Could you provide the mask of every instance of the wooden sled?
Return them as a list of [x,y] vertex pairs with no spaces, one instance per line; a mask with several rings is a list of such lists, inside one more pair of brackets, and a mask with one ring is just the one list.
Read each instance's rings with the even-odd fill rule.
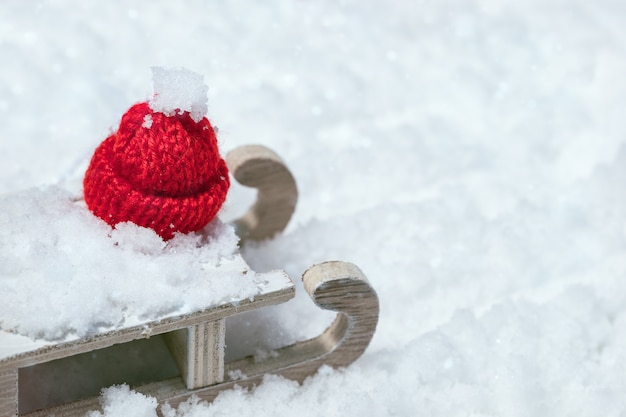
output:
[[[37,372],[45,373],[46,367],[83,357],[112,355],[111,351],[142,343],[162,343],[175,365],[173,375],[147,383],[131,386],[134,390],[154,397],[160,402],[175,406],[194,395],[204,400],[212,400],[222,391],[236,386],[252,387],[260,382],[265,374],[273,374],[300,381],[315,373],[320,366],[344,367],[356,360],[368,346],[378,322],[379,306],[377,295],[359,268],[347,262],[327,262],[310,267],[303,275],[304,287],[316,305],[323,309],[338,312],[334,322],[318,337],[281,348],[261,360],[249,357],[225,363],[225,318],[234,315],[287,301],[295,296],[294,284],[284,271],[274,271],[263,274],[265,284],[260,294],[253,299],[242,299],[216,305],[185,315],[147,322],[95,335],[88,338],[55,343],[38,341],[0,330],[5,349],[0,349],[0,417],[20,415],[37,416],[81,416],[90,410],[100,409],[98,394],[86,398],[73,398],[69,401],[46,398],[46,390],[50,384],[34,388],[30,384]],[[289,170],[275,153],[263,146],[245,146],[232,151],[226,158],[230,171],[239,183],[258,189],[257,201],[235,224],[240,239],[258,240],[271,237],[285,228],[295,208],[297,197],[296,184]]]

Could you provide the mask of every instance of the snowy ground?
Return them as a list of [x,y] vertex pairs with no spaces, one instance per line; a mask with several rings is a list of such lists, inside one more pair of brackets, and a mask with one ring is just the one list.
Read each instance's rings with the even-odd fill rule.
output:
[[[257,272],[282,267],[296,279],[310,264],[335,258],[359,264],[378,292],[382,306],[379,328],[366,354],[346,370],[323,369],[302,386],[272,376],[253,392],[227,391],[212,404],[190,403],[167,414],[186,417],[222,415],[429,416],[618,416],[626,414],[626,210],[626,32],[626,5],[618,0],[594,1],[523,0],[349,1],[186,2],[28,2],[6,1],[0,7],[0,191],[1,195],[53,183],[77,193],[89,156],[132,103],[148,98],[151,91],[150,66],[183,66],[203,74],[209,87],[209,117],[218,128],[223,152],[250,142],[268,145],[284,157],[298,181],[302,200],[285,235],[242,251]],[[302,296],[279,308],[229,322],[231,355],[314,335],[329,322],[328,315],[317,315]],[[152,415],[154,405],[121,389],[108,391],[109,415]],[[224,217],[233,216],[249,202],[249,194],[234,187]]]

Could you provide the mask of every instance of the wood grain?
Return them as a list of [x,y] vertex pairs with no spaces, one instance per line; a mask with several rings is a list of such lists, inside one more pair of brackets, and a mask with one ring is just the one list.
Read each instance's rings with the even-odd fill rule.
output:
[[0,367],[0,416],[13,416],[17,414],[18,410],[18,405],[17,401],[18,395],[18,369],[14,367]]
[[171,353],[181,372],[187,388],[192,389],[223,382],[224,369],[225,323],[224,318],[210,322],[206,322],[165,334],[165,339]]
[[242,240],[261,240],[270,238],[285,229],[296,207],[298,196],[297,186],[294,177],[280,157],[270,149],[260,145],[247,145],[235,149],[227,154],[225,159],[231,173],[240,184],[258,189],[256,201],[242,217],[234,221],[237,233]]

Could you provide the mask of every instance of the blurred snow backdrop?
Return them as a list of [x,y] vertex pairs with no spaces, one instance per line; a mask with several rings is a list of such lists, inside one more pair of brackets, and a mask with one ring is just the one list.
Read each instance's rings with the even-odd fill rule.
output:
[[[10,1],[0,5],[0,193],[5,194],[54,183],[78,194],[87,159],[131,104],[150,97],[152,65],[183,66],[203,74],[209,87],[209,119],[218,126],[222,151],[253,142],[271,147],[287,161],[300,185],[301,201],[286,234],[242,250],[255,271],[284,268],[295,280],[311,264],[335,258],[359,264],[378,292],[382,307],[378,330],[366,354],[345,370],[324,370],[301,385],[272,376],[253,392],[236,390],[223,393],[213,404],[189,402],[176,410],[165,410],[169,416],[265,416],[288,415],[311,416],[556,416],[623,416],[626,412],[626,199],[626,4],[621,1],[497,0],[367,1],[166,2]],[[230,321],[228,347],[232,355],[272,348],[277,344],[317,334],[331,318],[311,307],[301,290],[295,301]],[[120,388],[105,393],[106,415],[154,415],[154,403]],[[223,218],[241,213],[252,198],[247,191],[234,187]]]

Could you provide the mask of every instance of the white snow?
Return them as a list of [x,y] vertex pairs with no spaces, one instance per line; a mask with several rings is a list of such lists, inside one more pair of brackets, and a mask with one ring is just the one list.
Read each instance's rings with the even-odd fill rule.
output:
[[152,127],[153,121],[152,117],[150,114],[146,114],[148,115],[144,116],[144,122],[142,123],[142,127],[149,129]]
[[0,195],[0,283],[2,290],[0,309],[0,328],[51,341],[84,336],[105,330],[131,325],[138,320],[152,320],[176,314],[183,314],[205,308],[224,300],[249,298],[257,294],[259,289],[256,277],[238,254],[238,239],[232,227],[215,220],[205,230],[205,234],[177,235],[166,244],[153,230],[122,222],[113,229],[88,211],[83,202],[58,187],[47,187]]
[[[96,4],[10,2],[0,15],[0,191],[3,195],[0,212],[10,209],[13,192],[54,184],[74,196],[80,194],[80,181],[91,153],[130,105],[150,93],[150,66],[193,68],[211,84],[211,121],[220,125],[220,144],[225,151],[244,144],[261,143],[277,151],[291,167],[300,187],[300,202],[287,232],[270,241],[245,247],[242,254],[256,272],[284,268],[295,279],[313,263],[335,259],[353,261],[367,274],[381,300],[381,319],[370,348],[357,362],[343,370],[324,369],[301,385],[270,376],[256,390],[227,390],[211,404],[191,401],[167,413],[178,417],[226,415],[253,416],[555,416],[619,416],[626,412],[626,192],[626,32],[626,8],[622,1],[478,0],[269,2],[209,2],[188,6],[156,0],[148,8],[137,2],[100,2]],[[333,317],[319,312],[299,287],[296,300],[227,321],[227,353],[233,358],[320,333]],[[120,417],[154,413],[153,403],[125,401],[134,394],[121,390],[107,397]],[[233,185],[223,220],[246,207],[251,196]],[[11,248],[12,234],[2,234],[2,244]]]
[[103,391],[102,398],[102,412],[98,411],[89,412],[86,417],[114,417],[127,414],[129,410],[133,410],[135,416],[140,417],[157,417],[156,408],[157,404],[155,399],[130,390],[127,385],[122,385],[118,386],[113,386]]
[[184,68],[174,68],[152,67],[153,76],[154,94],[149,101],[149,106],[153,111],[162,113],[168,116],[178,113],[189,112],[191,118],[198,123],[207,114],[207,96],[208,88],[204,82],[203,76]]

